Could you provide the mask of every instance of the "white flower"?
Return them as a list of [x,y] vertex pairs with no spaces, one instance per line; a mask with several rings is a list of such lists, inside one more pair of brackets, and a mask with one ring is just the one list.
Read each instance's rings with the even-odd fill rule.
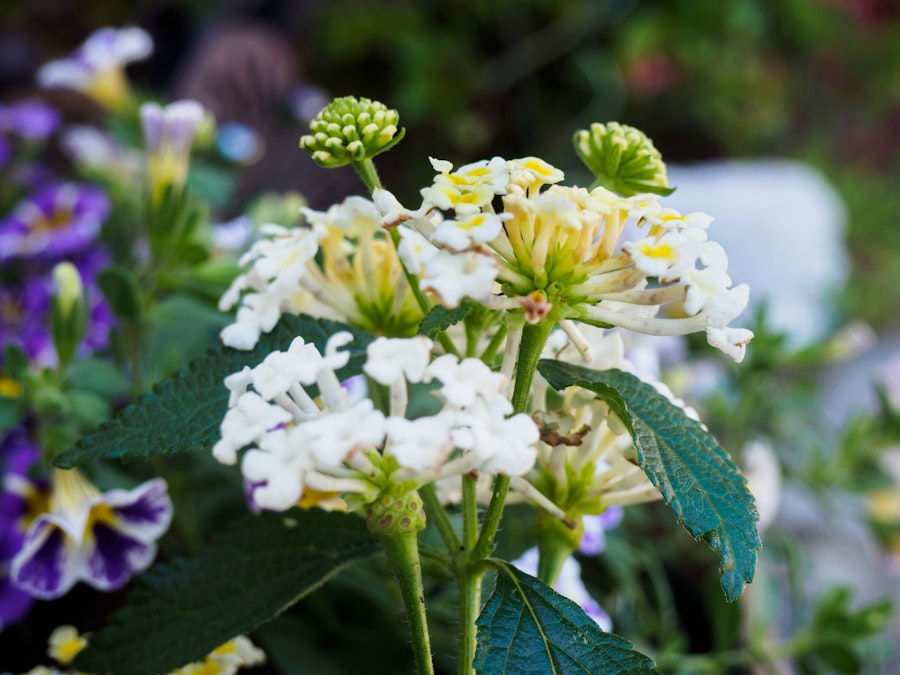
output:
[[505,160],[499,157],[495,157],[489,161],[483,160],[460,167],[456,172],[452,172],[452,164],[446,161],[430,158],[432,165],[438,173],[432,186],[421,190],[423,200],[442,209],[453,209],[459,214],[474,214],[492,202],[494,195],[505,194],[509,176]]
[[361,450],[378,447],[382,444],[385,434],[385,419],[383,413],[375,409],[372,400],[363,399],[347,410],[334,412],[311,419],[298,427],[298,434],[318,466],[329,467],[338,467],[354,453]]
[[230,407],[223,420],[221,427],[222,437],[213,447],[213,454],[218,461],[227,464],[235,464],[237,457],[237,450],[265,435],[270,430],[291,421],[292,415],[281,407],[272,405],[256,392],[246,392],[239,396],[235,405]]
[[393,385],[401,376],[410,382],[421,382],[428,366],[433,342],[423,335],[407,339],[395,338],[391,339],[380,337],[367,346],[367,361],[364,367],[364,372],[382,385]]
[[307,453],[299,451],[299,427],[274,429],[261,439],[258,448],[248,450],[243,456],[241,468],[245,478],[254,486],[253,501],[261,508],[276,510],[285,510],[295,505],[302,497],[305,474],[315,468],[311,456]]
[[398,254],[405,267],[411,273],[417,275],[423,274],[425,265],[441,251],[419,232],[401,224],[398,228],[401,240],[398,250]]
[[387,435],[390,440],[389,451],[401,466],[416,474],[443,466],[455,446],[450,433],[458,421],[454,411],[442,411],[436,415],[411,420],[395,417],[389,417],[386,422]]
[[[473,163],[455,171],[449,162],[431,159],[437,175],[432,186],[420,190],[425,204],[417,211],[404,210],[392,195],[378,195],[385,228],[404,227],[403,259],[410,273],[419,276],[421,290],[432,292],[443,306],[454,309],[466,296],[491,308],[518,313],[532,325],[548,316],[567,329],[579,351],[587,344],[577,336],[573,321],[618,327],[654,336],[685,335],[711,327],[724,328],[743,308],[746,287],[730,288],[725,253],[717,243],[706,240],[711,217],[699,212],[684,214],[660,205],[656,195],[635,195],[626,199],[603,187],[588,189],[556,185],[563,177],[562,172],[536,157],[506,161],[507,182],[494,179],[504,174],[487,162]],[[630,218],[647,230],[646,236],[634,242],[620,242]],[[687,318],[663,308],[686,300]]]
[[480,401],[466,409],[461,416],[461,423],[465,425],[467,433],[454,435],[457,440],[465,439],[466,448],[480,459],[479,469],[487,473],[501,473],[511,476],[523,475],[533,467],[537,456],[536,444],[539,439],[539,432],[533,420],[527,414],[518,414],[508,418],[504,417],[509,411],[508,403],[504,397],[496,396],[488,401]]
[[445,220],[440,223],[432,236],[432,240],[437,244],[458,252],[489,242],[496,238],[501,231],[503,221],[509,218],[511,214],[498,214],[476,212],[471,214],[460,216],[455,220]]
[[708,343],[712,346],[722,351],[729,356],[736,362],[741,362],[745,356],[746,346],[754,336],[753,332],[747,329],[726,327],[722,328],[712,326],[708,326],[706,331]]
[[423,277],[420,284],[422,290],[434,292],[440,299],[443,305],[450,308],[456,307],[464,297],[471,297],[478,300],[484,300],[491,294],[498,271],[497,265],[493,257],[474,251],[457,254],[441,251],[425,263]]
[[[448,354],[437,358],[427,368],[426,381],[436,377],[443,385],[435,391],[435,395],[450,406],[457,408],[463,408],[471,405],[480,397],[486,400],[492,399],[505,390],[507,383],[506,379],[502,374],[494,372],[479,359],[470,358],[459,361],[456,356]],[[507,413],[512,410],[510,405]]]

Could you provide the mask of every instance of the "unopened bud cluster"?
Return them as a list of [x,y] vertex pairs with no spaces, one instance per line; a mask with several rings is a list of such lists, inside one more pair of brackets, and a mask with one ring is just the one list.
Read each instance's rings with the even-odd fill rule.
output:
[[299,147],[307,150],[318,164],[326,168],[332,168],[369,159],[390,148],[402,139],[405,129],[398,129],[399,116],[396,110],[387,108],[383,103],[365,98],[347,96],[336,99],[322,110],[310,124],[311,134],[302,136]]
[[574,134],[573,143],[576,153],[598,179],[593,187],[601,186],[627,197],[642,192],[649,192],[657,194],[669,194],[673,191],[668,188],[666,168],[660,153],[646,135],[636,128],[614,122],[605,124],[593,123],[588,130],[579,130]]

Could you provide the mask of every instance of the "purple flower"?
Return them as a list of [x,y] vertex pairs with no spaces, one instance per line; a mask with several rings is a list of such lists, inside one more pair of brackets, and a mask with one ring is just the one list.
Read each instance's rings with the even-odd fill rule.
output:
[[3,134],[0,134],[0,170],[7,165],[12,154],[12,149],[11,145],[7,139]]
[[25,527],[36,510],[40,510],[45,502],[46,491],[43,485],[28,478],[28,470],[39,459],[38,447],[20,431],[14,431],[0,445],[0,466],[2,470],[2,482],[0,486],[0,631],[23,617],[33,603],[30,595],[13,585],[8,575],[10,562],[21,549],[24,539]]
[[56,362],[56,355],[49,327],[48,314],[53,286],[49,278],[45,276],[33,276],[24,278],[18,285],[8,284],[0,285],[0,349],[8,344],[17,344],[23,349],[31,362],[41,366],[50,366]]
[[18,257],[36,256],[50,258],[66,257],[89,248],[93,243],[111,207],[104,192],[96,186],[88,184],[64,183],[54,183],[40,187],[27,199],[22,201],[4,221],[0,222],[0,261]]
[[[2,348],[7,344],[17,344],[24,350],[31,363],[43,367],[54,367],[58,361],[50,330],[49,313],[54,284],[49,269],[32,261],[24,261],[19,267],[18,278],[0,285],[0,363],[2,363]],[[88,322],[84,339],[77,353],[82,357],[108,346],[110,329],[115,323],[115,318],[95,280],[97,273],[109,263],[111,257],[104,249],[94,248],[70,260],[79,271],[85,290],[88,312]]]
[[48,599],[63,596],[77,581],[83,581],[95,588],[106,591],[120,588],[134,575],[151,565],[156,553],[156,541],[168,528],[172,515],[172,506],[164,479],[156,479],[146,482],[132,490],[113,490],[102,494],[77,471],[54,470],[50,510],[38,516],[28,529],[22,548],[12,561],[11,577],[14,584],[34,597]]
[[40,101],[33,101],[25,100],[9,106],[0,106],[0,131],[7,131],[22,138],[33,140],[44,140],[54,133],[60,124],[60,115],[56,109]]
[[611,506],[599,515],[589,515],[583,517],[584,535],[577,551],[586,555],[598,555],[605,547],[605,531],[616,527],[622,521],[623,511],[622,506]]

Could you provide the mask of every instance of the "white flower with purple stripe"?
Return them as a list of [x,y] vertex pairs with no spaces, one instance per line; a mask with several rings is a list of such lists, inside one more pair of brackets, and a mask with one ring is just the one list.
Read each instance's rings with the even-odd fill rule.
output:
[[14,584],[34,597],[45,599],[57,598],[68,592],[76,582],[82,581],[99,590],[110,591],[121,587],[135,574],[147,568],[156,555],[156,540],[168,529],[172,516],[172,506],[164,479],[155,479],[144,483],[132,490],[115,489],[102,494],[76,470],[66,471],[54,470],[50,512],[39,515],[29,527],[22,548],[12,561],[11,578]]
[[87,39],[71,56],[46,63],[37,73],[37,82],[43,87],[61,87],[80,91],[109,107],[120,109],[128,97],[128,89],[123,73],[124,66],[131,62],[147,58],[153,52],[153,43],[149,34],[137,27],[118,29],[106,27],[93,32]]

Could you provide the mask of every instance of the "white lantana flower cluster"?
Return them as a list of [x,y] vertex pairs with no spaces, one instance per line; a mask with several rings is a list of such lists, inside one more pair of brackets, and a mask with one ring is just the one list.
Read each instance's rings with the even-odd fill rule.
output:
[[[335,372],[349,362],[350,352],[340,350],[352,340],[351,333],[341,332],[329,337],[324,353],[298,336],[286,352],[275,351],[254,368],[247,367],[225,379],[231,394],[229,407],[221,426],[221,439],[213,448],[214,457],[226,464],[235,464],[242,449],[241,468],[256,507],[281,511],[298,504],[307,492],[341,495],[353,505],[370,503],[392,485],[409,490],[434,481],[478,469],[483,473],[525,474],[535,462],[538,431],[530,417],[521,413],[508,418],[513,409],[506,397],[507,379],[477,359],[458,359],[450,354],[431,359],[432,342],[426,338],[379,338],[368,345],[364,371],[374,382],[389,388],[390,410],[382,412],[367,395],[352,401]],[[407,420],[408,384],[440,382],[431,393],[442,405],[435,414]],[[319,396],[309,390],[315,384]]]
[[[592,190],[556,185],[565,177],[558,169],[535,157],[507,161],[497,157],[456,168],[446,161],[431,159],[437,174],[432,185],[421,189],[422,205],[416,210],[405,209],[389,191],[376,190],[373,197],[386,229],[398,229],[401,238],[400,255],[407,268],[419,277],[421,290],[429,292],[445,307],[455,307],[467,296],[492,308],[523,312],[526,321],[536,323],[549,315],[575,338],[574,320],[600,326],[617,326],[652,335],[679,335],[706,330],[708,341],[740,362],[752,332],[728,326],[748,304],[748,287],[743,284],[733,287],[727,272],[727,258],[721,246],[706,237],[711,218],[703,213],[681,214],[660,204],[657,195],[639,194],[626,199],[600,186]],[[620,241],[630,220],[647,233],[637,241]],[[677,317],[663,308],[679,306],[686,317]]]
[[238,263],[248,270],[237,277],[220,301],[219,307],[223,312],[238,306],[236,321],[221,332],[223,344],[239,349],[253,349],[261,334],[271,330],[283,314],[301,314],[344,321],[370,331],[397,337],[406,337],[414,334],[422,314],[408,285],[395,249],[380,227],[382,217],[371,201],[354,195],[323,213],[302,207],[308,226],[288,229],[274,224],[264,225],[260,230],[265,237],[256,242]]

